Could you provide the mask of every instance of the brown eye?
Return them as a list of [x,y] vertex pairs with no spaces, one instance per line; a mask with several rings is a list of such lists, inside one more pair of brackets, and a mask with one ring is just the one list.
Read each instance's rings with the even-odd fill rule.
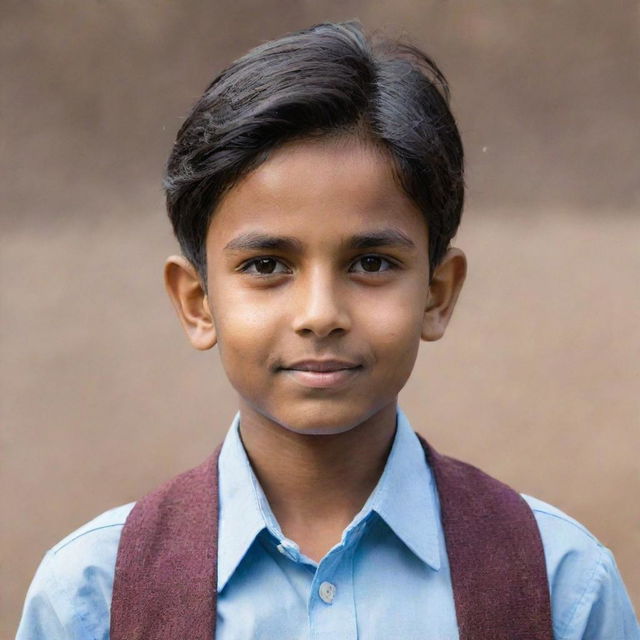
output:
[[380,256],[374,255],[366,255],[368,256],[363,256],[356,261],[355,265],[359,264],[363,267],[359,269],[354,270],[361,273],[363,272],[374,273],[387,271],[393,267],[390,262],[390,261]]
[[378,271],[380,268],[382,262],[381,258],[374,256],[368,256],[362,259],[363,267],[365,271]]
[[[280,273],[286,273],[286,267],[277,259],[270,257],[262,257],[251,260],[243,266],[241,270],[242,271],[256,275],[268,275]],[[276,270],[280,264],[281,270]]]
[[256,269],[259,273],[268,274],[273,272],[276,265],[275,261],[271,258],[262,258],[256,261]]

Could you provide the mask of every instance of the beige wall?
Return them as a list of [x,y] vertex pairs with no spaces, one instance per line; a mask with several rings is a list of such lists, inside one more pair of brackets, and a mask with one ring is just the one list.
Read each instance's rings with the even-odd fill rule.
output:
[[640,348],[639,242],[640,108],[638,9],[637,2],[414,2],[166,2],[4,2],[1,9],[3,145],[0,160],[3,188],[0,267],[2,321],[0,372],[2,439],[0,638],[13,635],[28,584],[44,551],[77,526],[110,507],[135,499],[165,478],[200,461],[223,436],[236,404],[215,353],[199,354],[189,349],[161,286],[162,262],[175,247],[164,213],[160,177],[167,152],[186,109],[220,67],[258,42],[319,21],[359,17],[367,27],[406,33],[435,57],[449,77],[468,156],[469,200],[457,243],[470,257],[470,274],[449,333],[441,343],[423,345],[416,369],[400,400],[415,427],[442,450],[471,461],[523,491],[552,503],[578,519],[613,550],[637,609],[640,605],[640,509],[638,363]]

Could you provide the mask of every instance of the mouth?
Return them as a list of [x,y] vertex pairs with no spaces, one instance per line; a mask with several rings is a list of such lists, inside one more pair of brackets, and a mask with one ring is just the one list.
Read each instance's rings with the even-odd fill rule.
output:
[[305,361],[294,364],[288,367],[283,367],[282,371],[286,373],[297,383],[303,386],[313,388],[337,388],[346,384],[354,378],[363,367],[354,363],[335,360],[328,360],[324,361]]

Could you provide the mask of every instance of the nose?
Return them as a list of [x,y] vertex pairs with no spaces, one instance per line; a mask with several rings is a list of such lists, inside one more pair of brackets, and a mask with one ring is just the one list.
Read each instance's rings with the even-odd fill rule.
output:
[[326,270],[317,269],[306,277],[299,279],[294,295],[293,305],[295,310],[292,325],[295,332],[301,334],[313,334],[318,337],[325,337],[333,333],[343,333],[349,331],[351,324],[351,320],[345,293],[341,288],[341,284]]

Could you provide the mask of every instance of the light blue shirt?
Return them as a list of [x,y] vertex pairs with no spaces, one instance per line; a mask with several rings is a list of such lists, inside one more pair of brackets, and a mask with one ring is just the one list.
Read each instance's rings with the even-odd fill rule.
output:
[[[239,433],[239,413],[235,417],[225,439],[220,457],[220,517],[218,570],[217,640],[345,640],[360,639],[445,640],[458,638],[449,567],[439,515],[438,495],[421,446],[404,413],[398,408],[396,434],[383,473],[368,500],[343,533],[341,540],[317,563],[302,554],[297,544],[283,535],[247,457]],[[115,561],[120,534],[133,503],[105,512],[65,538],[46,553],[28,591],[16,640],[106,640],[109,636],[110,605]],[[554,507],[526,495],[542,534],[551,593],[554,635],[558,639],[640,640],[640,629],[611,552],[600,544],[584,527]]]

